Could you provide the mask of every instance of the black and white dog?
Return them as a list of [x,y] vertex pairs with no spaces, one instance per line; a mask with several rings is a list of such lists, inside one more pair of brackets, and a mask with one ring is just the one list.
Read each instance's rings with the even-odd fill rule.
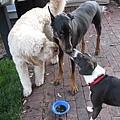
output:
[[71,55],[71,59],[81,68],[79,72],[84,78],[88,86],[90,86],[91,98],[91,99],[93,106],[93,111],[92,116],[90,120],[92,120],[96,119],[102,108],[102,103],[103,103],[114,106],[120,106],[120,79],[117,78],[113,76],[109,76],[105,74],[105,69],[98,65],[96,61],[91,56],[87,54],[83,54],[77,50],[75,49],[74,49],[72,54]]

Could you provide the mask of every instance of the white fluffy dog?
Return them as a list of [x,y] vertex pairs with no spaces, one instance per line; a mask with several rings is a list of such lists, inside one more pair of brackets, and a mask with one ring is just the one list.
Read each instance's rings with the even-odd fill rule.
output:
[[27,63],[34,65],[35,81],[36,86],[39,86],[43,84],[44,80],[44,65],[46,60],[53,58],[51,62],[54,63],[58,62],[57,53],[58,55],[58,47],[56,43],[52,42],[53,38],[53,34],[50,25],[50,19],[51,21],[50,15],[48,9],[48,5],[53,13],[56,14],[63,11],[65,6],[66,1],[64,0],[50,0],[50,2],[43,8],[34,8],[27,12],[23,15],[21,17],[15,24],[11,30],[8,36],[8,42],[10,49],[11,54],[20,78],[21,83],[23,87],[23,95],[26,97],[30,95],[32,91],[32,84],[30,80]]

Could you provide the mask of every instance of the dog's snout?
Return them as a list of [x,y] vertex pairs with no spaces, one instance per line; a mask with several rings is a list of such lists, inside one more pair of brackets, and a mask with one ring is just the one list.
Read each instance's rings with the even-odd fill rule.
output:
[[72,53],[71,54],[72,57],[75,58],[76,58],[79,53],[79,55],[81,58],[83,55],[81,52],[74,48]]
[[59,51],[58,47],[54,47],[54,52],[58,52]]

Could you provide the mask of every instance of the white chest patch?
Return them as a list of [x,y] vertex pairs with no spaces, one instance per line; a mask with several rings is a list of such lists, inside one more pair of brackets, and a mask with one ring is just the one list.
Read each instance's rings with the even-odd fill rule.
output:
[[97,64],[97,66],[93,72],[92,75],[85,75],[83,76],[87,84],[91,83],[97,78],[101,75],[104,74],[105,76],[105,69],[100,66]]

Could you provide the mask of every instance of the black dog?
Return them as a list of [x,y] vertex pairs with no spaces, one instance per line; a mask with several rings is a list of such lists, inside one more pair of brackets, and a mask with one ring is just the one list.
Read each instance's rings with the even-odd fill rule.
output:
[[79,72],[84,78],[88,86],[90,86],[91,95],[91,99],[93,106],[93,112],[92,116],[90,120],[96,119],[98,115],[102,108],[102,103],[107,103],[105,104],[116,106],[120,106],[120,79],[119,79],[115,77],[106,75],[105,73],[105,69],[99,66],[95,60],[89,55],[87,54],[83,54],[80,52],[74,49],[74,50],[71,56],[75,63],[81,68]]
[[[101,26],[101,10],[97,2],[93,1],[87,1],[79,6],[76,10],[71,13],[65,14],[67,13],[63,13],[65,12],[59,14],[55,16],[53,16],[49,8],[49,10],[51,17],[52,22],[51,25],[53,29],[54,33],[55,41],[60,47],[59,62],[59,66],[60,66],[59,70],[59,74],[55,82],[56,85],[61,83],[62,78],[63,74],[63,55],[64,55],[63,51],[67,53],[67,54],[71,54],[73,50],[73,48],[77,48],[76,47],[81,40],[82,40],[82,53],[86,52],[85,51],[85,45],[84,36],[88,29],[91,23],[93,23],[95,26],[97,32],[97,36],[96,51],[96,52],[94,53],[99,54],[100,50],[100,44]],[[75,65],[73,61],[71,61],[72,67],[71,82],[72,80],[71,86],[71,90],[72,94],[74,94],[76,93],[78,89],[77,90],[76,80]]]

